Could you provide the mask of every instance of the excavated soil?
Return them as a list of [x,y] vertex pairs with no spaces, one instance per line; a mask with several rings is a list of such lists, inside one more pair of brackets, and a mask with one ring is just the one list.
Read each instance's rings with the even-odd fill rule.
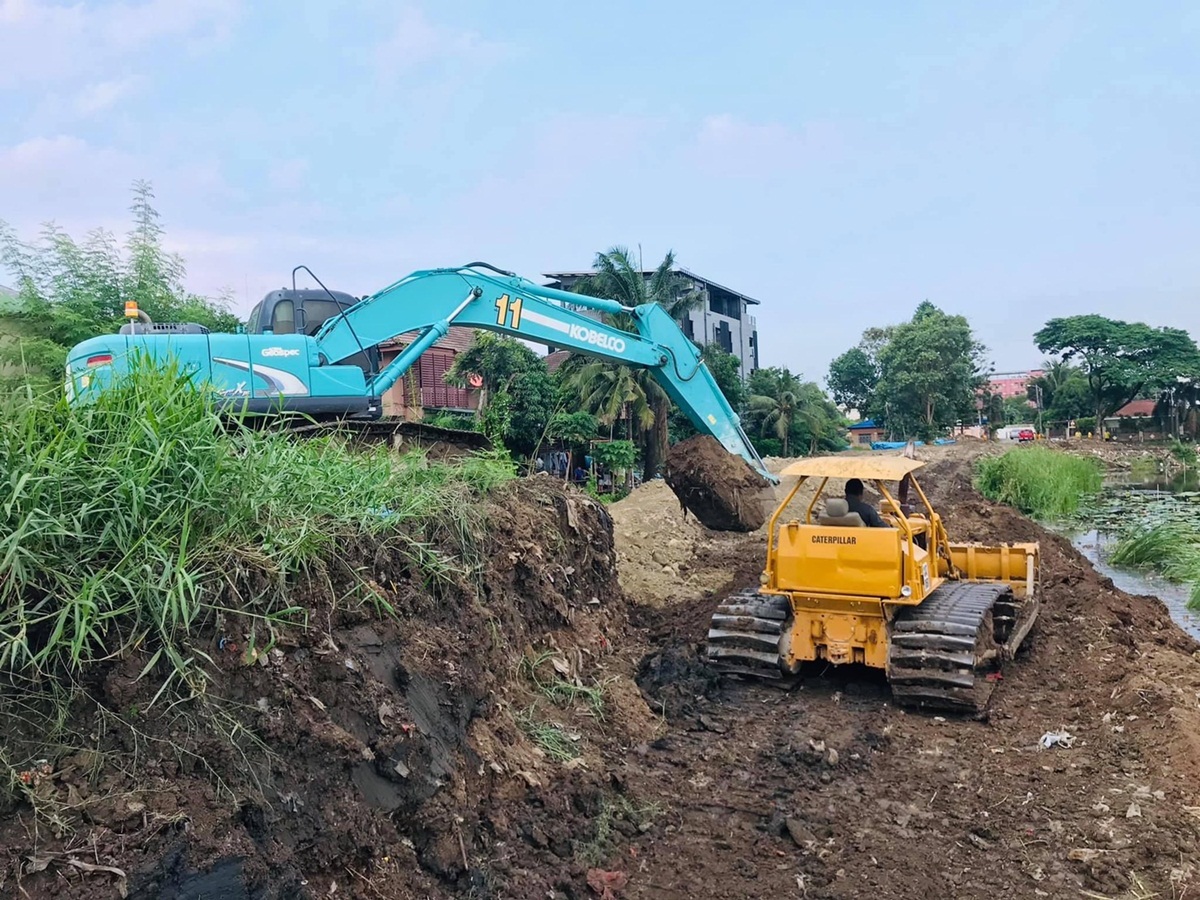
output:
[[682,505],[706,527],[718,531],[751,532],[761,527],[773,510],[769,499],[774,496],[770,483],[752,469],[745,460],[726,451],[717,440],[708,435],[698,435],[673,445],[668,453],[665,480]]
[[[128,659],[97,675],[74,723],[93,747],[57,752],[14,807],[0,807],[0,895],[29,897],[306,898],[921,898],[1184,898],[1200,890],[1194,850],[1200,827],[1200,648],[1175,627],[1157,599],[1122,594],[1062,540],[1015,512],[983,501],[970,487],[969,462],[978,447],[922,450],[931,463],[921,481],[945,515],[953,540],[1040,540],[1045,607],[1021,656],[1006,671],[983,721],[908,712],[894,707],[885,681],[867,670],[810,671],[791,692],[717,677],[703,663],[703,639],[717,598],[758,581],[765,533],[718,534],[683,516],[665,484],[651,482],[609,510],[545,476],[521,480],[490,504],[485,571],[479,581],[430,594],[380,546],[356,558],[399,612],[392,620],[315,585],[302,601],[314,611],[313,629],[289,635],[263,665],[244,666],[210,640],[219,668],[207,690],[266,745],[203,736],[197,704],[142,714],[154,686],[136,680],[145,660]],[[529,737],[529,712],[537,722],[560,724],[576,759],[555,760]],[[604,689],[602,711],[583,698],[553,701],[538,687],[557,681]],[[1041,750],[1042,736],[1062,732],[1062,742]]]

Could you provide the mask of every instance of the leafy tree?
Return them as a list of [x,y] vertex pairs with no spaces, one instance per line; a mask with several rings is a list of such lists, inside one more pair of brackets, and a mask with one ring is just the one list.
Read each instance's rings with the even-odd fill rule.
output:
[[920,304],[910,321],[894,327],[878,351],[879,377],[874,396],[872,414],[884,420],[891,431],[905,437],[916,436],[928,439],[963,420],[974,418],[976,398],[984,380],[981,372],[984,347],[974,339],[969,323],[964,316],[948,314],[926,300]]
[[735,412],[741,411],[746,399],[746,388],[740,373],[741,363],[737,356],[726,352],[717,344],[707,344],[701,350],[701,357],[728,403]]
[[860,343],[832,361],[828,381],[834,402],[843,408],[858,410],[861,414],[866,412],[871,406],[879,376],[877,362]]
[[547,436],[552,440],[559,440],[576,445],[586,445],[597,433],[598,423],[594,416],[584,411],[569,412],[561,411],[553,415],[548,425]]
[[781,443],[782,453],[785,457],[789,455],[790,439],[798,411],[800,387],[799,381],[787,368],[772,367],[756,371],[751,378],[750,410],[758,414],[760,432],[772,431]]
[[572,357],[559,368],[563,386],[574,394],[583,410],[596,417],[600,424],[608,427],[611,438],[616,421],[625,418],[628,439],[633,441],[637,435],[651,428],[655,423],[655,416],[638,371],[629,366],[610,364],[606,360]]
[[1060,355],[1063,363],[1078,359],[1088,386],[1096,421],[1100,422],[1148,388],[1158,389],[1178,378],[1200,372],[1200,352],[1186,331],[1173,328],[1153,328],[1143,323],[1129,323],[1092,314],[1050,319],[1034,336],[1040,351]]
[[815,382],[803,382],[785,367],[771,367],[753,372],[747,384],[749,394],[746,429],[761,454],[790,456],[798,447],[809,453],[838,450],[846,446],[843,436],[845,422],[838,410]]
[[1005,424],[1012,425],[1027,423],[1032,421],[1036,415],[1036,410],[1024,396],[1008,397],[1003,402],[1003,419]]
[[[675,265],[674,252],[668,252],[647,280],[627,247],[615,246],[606,252],[596,254],[594,263],[595,273],[580,280],[573,289],[576,293],[613,299],[631,307],[652,303],[660,304],[676,321],[682,319],[689,311],[703,302],[703,295],[692,288],[688,280],[673,270]],[[652,478],[660,471],[667,453],[670,399],[646,369],[640,369],[633,374],[638,386],[638,391],[628,391],[623,378],[611,376],[598,380],[592,375],[593,387],[607,382],[620,395],[632,397],[628,401],[639,407],[644,403],[652,416],[649,425],[641,425],[642,416],[639,410],[630,421],[637,421],[642,442],[645,478]],[[636,331],[632,318],[624,314],[604,314],[604,321],[613,327],[628,331]],[[598,361],[603,367],[622,367],[617,363]],[[587,363],[589,368],[597,363]]]
[[492,396],[499,391],[506,388],[514,377],[540,365],[544,368],[545,364],[529,347],[515,338],[480,330],[475,333],[471,346],[466,350],[456,355],[453,363],[444,376],[445,382],[458,387],[467,387],[471,376],[476,374],[482,381],[480,392],[480,410],[485,409]]
[[534,453],[554,414],[557,398],[554,382],[544,363],[539,364],[515,375],[508,384],[506,393],[511,403],[510,419],[504,439],[510,450],[522,456],[529,456]]
[[469,376],[476,375],[482,380],[480,404],[477,414],[480,428],[494,440],[502,441],[513,453],[526,456],[534,452],[554,413],[557,401],[555,386],[543,360],[527,346],[515,338],[481,330],[475,333],[471,346],[457,355],[444,377],[446,382],[460,387],[468,385]]
[[132,225],[123,250],[110,232],[96,228],[80,244],[52,223],[45,227],[36,242],[23,242],[9,225],[0,221],[0,262],[15,275],[18,297],[15,307],[3,313],[9,330],[21,338],[0,343],[0,364],[14,365],[33,381],[59,383],[68,350],[77,343],[97,335],[115,333],[123,323],[125,302],[134,301],[157,322],[196,322],[216,332],[234,332],[240,320],[229,309],[228,297],[213,299],[191,293],[184,288],[185,265],[178,255],[166,252],[162,245],[163,230],[153,203],[153,192],[148,182],[136,181],[133,186]]

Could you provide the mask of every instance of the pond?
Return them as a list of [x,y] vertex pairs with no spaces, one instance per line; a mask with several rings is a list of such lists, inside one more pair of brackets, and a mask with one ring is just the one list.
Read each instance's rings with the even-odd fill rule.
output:
[[1133,527],[1173,520],[1190,521],[1200,526],[1200,472],[1190,469],[1168,473],[1159,465],[1152,463],[1107,476],[1101,494],[1073,522],[1059,524],[1053,528],[1068,538],[1099,572],[1110,578],[1119,589],[1131,594],[1150,594],[1162,600],[1176,624],[1200,641],[1200,611],[1187,608],[1191,586],[1173,583],[1152,573],[1112,566],[1109,560],[1121,533]]

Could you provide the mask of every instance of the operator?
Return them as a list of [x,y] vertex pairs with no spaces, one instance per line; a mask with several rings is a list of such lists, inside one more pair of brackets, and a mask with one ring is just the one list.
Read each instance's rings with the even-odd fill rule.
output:
[[889,527],[875,509],[863,500],[864,490],[863,482],[857,478],[852,478],[847,481],[845,488],[845,497],[850,513],[857,513],[868,527]]

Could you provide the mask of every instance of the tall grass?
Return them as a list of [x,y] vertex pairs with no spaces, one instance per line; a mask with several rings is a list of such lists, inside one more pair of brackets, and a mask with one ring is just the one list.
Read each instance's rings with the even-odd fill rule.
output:
[[1081,499],[1097,494],[1102,486],[1102,471],[1100,462],[1039,446],[1013,448],[1000,456],[982,458],[977,462],[976,488],[990,500],[1008,504],[1039,519],[1050,519],[1070,516],[1077,511]]
[[263,620],[293,619],[302,613],[289,601],[289,586],[321,560],[344,554],[366,535],[392,535],[406,562],[430,579],[449,578],[473,564],[468,555],[478,528],[475,496],[514,476],[513,467],[491,454],[454,467],[387,451],[350,451],[338,438],[300,439],[223,422],[212,402],[172,370],[144,369],[84,407],[69,407],[64,400],[27,400],[7,410],[0,427],[0,673],[29,677],[64,674],[142,646],[172,665],[173,674],[188,678],[205,656],[191,640],[223,610]]
[[1119,540],[1110,560],[1113,565],[1157,572],[1173,582],[1191,585],[1191,591],[1188,605],[1192,608],[1200,608],[1200,532],[1195,525],[1185,522],[1164,522],[1126,535]]

